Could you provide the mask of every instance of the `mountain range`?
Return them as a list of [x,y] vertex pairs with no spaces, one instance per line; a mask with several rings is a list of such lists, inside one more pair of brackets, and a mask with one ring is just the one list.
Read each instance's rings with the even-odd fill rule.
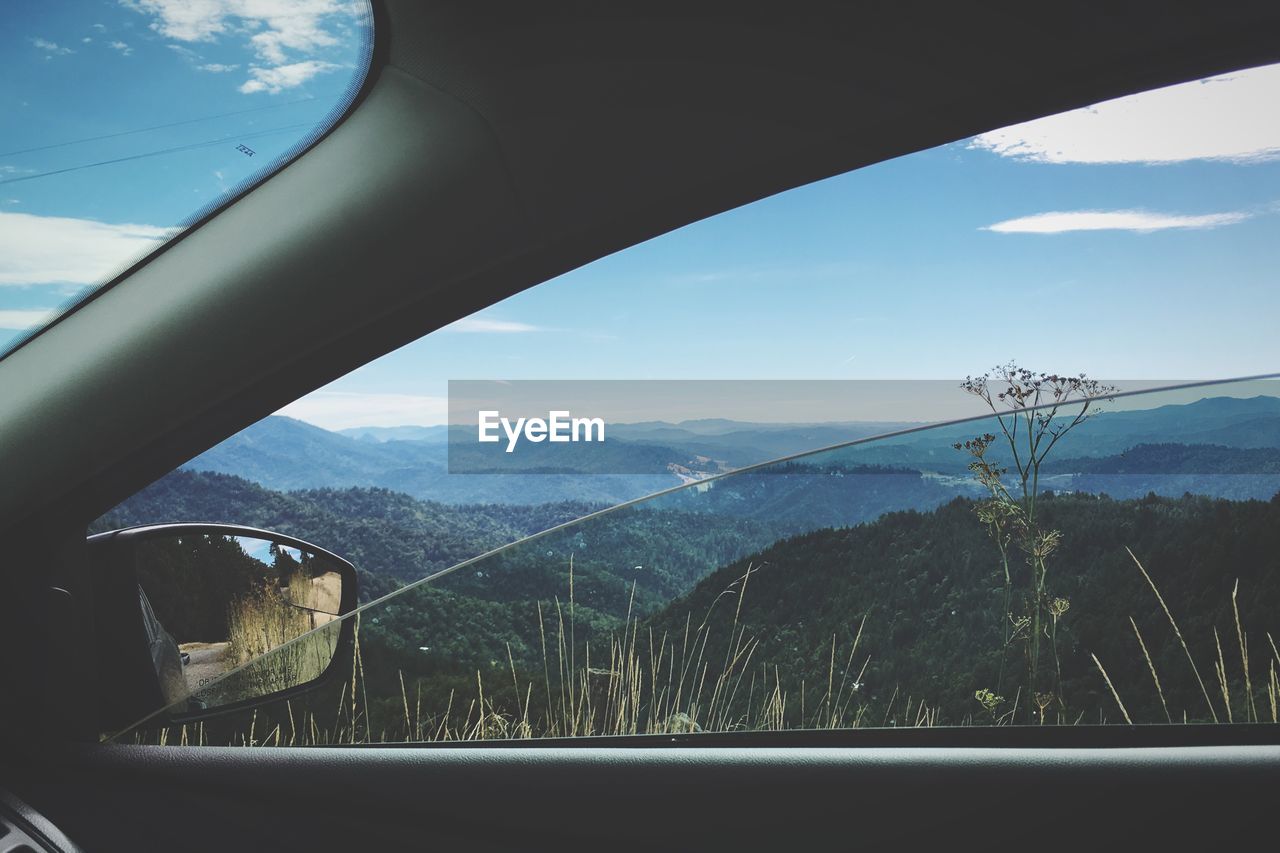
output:
[[[714,474],[836,444],[890,433],[912,426],[904,423],[766,424],[713,420],[612,425],[604,445],[529,445],[533,450],[502,467],[484,460],[507,461],[500,448],[488,456],[479,455],[475,443],[458,441],[459,427],[359,428],[334,433],[291,418],[272,416],[252,426],[187,463],[186,469],[232,474],[276,490],[359,487],[379,487],[446,504],[534,504],[572,500],[593,504],[616,504]],[[1244,476],[1280,476],[1280,397],[1258,396],[1250,398],[1216,397],[1144,410],[1104,412],[1073,430],[1058,446],[1045,473],[1057,477],[1047,485],[1060,490],[1106,491],[1118,495],[1196,491],[1198,478],[1231,476],[1230,486],[1205,479],[1209,495],[1267,497],[1273,480],[1260,479],[1240,493]],[[858,470],[888,468],[924,473],[948,497],[966,493],[968,457],[952,448],[955,442],[997,428],[991,419],[915,431],[840,448],[800,460],[813,467]],[[501,473],[456,473],[465,464],[467,470],[490,470]],[[1000,462],[1003,450],[997,445],[992,457]]]

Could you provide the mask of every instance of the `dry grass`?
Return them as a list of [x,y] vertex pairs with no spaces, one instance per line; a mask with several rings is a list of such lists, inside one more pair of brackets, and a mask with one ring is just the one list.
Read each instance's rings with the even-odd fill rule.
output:
[[[825,694],[811,707],[805,708],[803,684],[796,700],[784,686],[783,673],[751,663],[760,644],[740,622],[741,604],[752,572],[751,568],[718,597],[696,627],[691,617],[676,635],[642,631],[639,619],[629,613],[624,624],[603,645],[584,643],[580,650],[574,648],[573,598],[540,612],[541,683],[522,679],[509,650],[507,664],[515,707],[501,708],[487,697],[483,673],[477,670],[475,695],[464,706],[451,695],[444,713],[423,716],[420,692],[410,701],[408,688],[400,675],[402,717],[394,735],[397,740],[419,741],[689,733],[701,731],[776,730],[786,728],[852,728],[862,725],[869,706],[857,702],[860,679],[869,659],[864,658],[857,675],[852,674],[862,633],[861,624],[848,654],[839,654],[837,638],[832,638]],[[711,613],[730,597],[737,600],[723,655],[713,654]],[[937,712],[907,695],[900,704],[892,701],[889,709],[914,725],[931,725]],[[544,711],[535,714],[530,710],[535,690],[544,701]]]
[[1127,724],[1132,725],[1132,720],[1128,712],[1113,685],[1110,678],[1105,669],[1095,654],[1091,654],[1090,656],[1101,674],[1108,688],[1111,692]]
[[[879,716],[869,719],[870,703],[859,700],[862,679],[871,657],[858,654],[866,618],[860,620],[852,645],[845,652],[832,635],[824,693],[807,706],[803,682],[797,695],[788,690],[780,668],[752,664],[760,644],[740,622],[743,596],[753,570],[749,569],[716,599],[697,625],[691,617],[675,636],[641,629],[640,619],[631,614],[604,644],[585,643],[575,649],[574,598],[548,606],[540,609],[541,683],[522,678],[508,647],[507,669],[515,702],[510,708],[494,702],[482,671],[475,672],[474,694],[464,701],[451,692],[441,712],[424,714],[421,683],[411,685],[398,673],[399,719],[376,731],[371,722],[357,620],[355,653],[349,678],[342,684],[331,715],[309,710],[297,715],[291,703],[285,703],[286,721],[261,732],[255,713],[243,731],[231,737],[231,745],[314,745],[419,741],[448,741],[684,733],[711,731],[856,728],[868,725],[929,726],[937,724],[937,710],[924,700],[895,690]],[[242,607],[243,635],[253,639],[274,629],[281,615],[274,603],[255,600]],[[137,742],[208,744],[204,724],[134,735]],[[712,613],[728,599],[737,599],[724,654],[713,654]],[[298,671],[288,658],[266,669],[266,674],[241,685],[267,684],[296,677]],[[545,702],[541,711],[531,711],[535,690]],[[241,672],[252,673],[256,663]]]
[[[930,726],[938,724],[938,710],[927,701],[894,690],[887,703],[873,710],[859,690],[871,656],[861,650],[865,617],[859,621],[852,644],[845,650],[832,635],[822,695],[809,703],[804,683],[788,690],[786,673],[755,661],[762,644],[741,621],[743,602],[754,570],[750,568],[719,595],[699,621],[687,616],[682,631],[657,635],[629,612],[624,624],[602,643],[575,643],[573,582],[567,602],[539,603],[540,671],[536,677],[523,677],[508,646],[506,663],[507,701],[497,702],[482,670],[476,670],[473,689],[450,691],[440,711],[425,713],[422,685],[398,673],[397,719],[373,726],[359,645],[359,623],[352,669],[328,715],[311,709],[296,715],[292,705],[286,705],[286,720],[260,732],[256,713],[232,740],[233,745],[313,745],[392,742],[418,742],[807,729],[850,729],[868,726]],[[1152,577],[1134,555],[1133,560],[1155,596],[1183,652],[1213,720],[1234,721],[1237,705],[1243,718],[1257,722],[1260,699],[1271,723],[1280,721],[1280,653],[1270,635],[1265,688],[1255,700],[1248,636],[1232,597],[1239,666],[1229,664],[1219,640],[1214,663],[1222,708],[1212,701],[1189,646]],[[293,626],[274,603],[257,601],[243,610],[244,644],[281,622]],[[309,664],[277,650],[265,681],[295,683]],[[1165,723],[1174,720],[1159,673],[1135,620],[1129,621],[1160,700]],[[203,724],[135,736],[149,742],[207,743]],[[1134,724],[1118,689],[1096,656],[1090,656],[1126,724]],[[735,608],[725,637],[712,637],[713,612],[731,605]],[[991,712],[991,722],[1001,726],[1015,720],[1021,692],[1010,711]],[[332,653],[314,655],[296,643],[300,657],[318,662]],[[1199,716],[1183,709],[1182,722]],[[1105,722],[1105,710],[1098,708],[1099,722]]]
[[1178,626],[1163,597],[1143,565],[1127,546],[1126,551],[1130,556],[1153,592],[1168,620],[1176,637],[1184,652],[1196,679],[1214,722],[1218,722],[1218,717],[1190,650]]
[[1155,685],[1167,722],[1172,724],[1172,719],[1155,666],[1152,660],[1142,636],[1135,621],[1131,615],[1130,622]]
[[[212,687],[214,694],[203,696],[212,705],[223,704],[289,688],[316,679],[330,663],[335,653],[341,623],[324,614],[317,614],[301,608],[274,585],[266,585],[234,600],[228,608],[228,667],[245,667]],[[289,589],[311,589],[305,580],[294,579]],[[323,625],[325,629],[308,633]]]
[[[1241,704],[1242,722],[1280,722],[1280,683],[1277,679],[1276,665],[1280,662],[1280,653],[1267,633],[1272,655],[1268,660],[1267,693],[1269,717],[1259,716],[1253,681],[1253,667],[1250,662],[1248,636],[1240,615],[1238,604],[1239,583],[1237,579],[1231,594],[1232,615],[1239,657],[1239,670],[1229,666],[1217,627],[1213,629],[1215,648],[1214,671],[1223,712],[1228,723],[1235,723],[1237,697],[1243,697]],[[1155,596],[1187,660],[1214,723],[1220,722],[1218,711],[1202,678],[1190,648],[1168,606],[1151,576],[1131,550],[1126,549]],[[1135,621],[1130,616],[1130,621],[1157,690],[1166,720],[1172,720],[1160,679]],[[1127,721],[1123,703],[1110,680],[1105,680]],[[1190,716],[1185,708],[1181,716],[1185,723]],[[1097,664],[1105,679],[1107,673]]]

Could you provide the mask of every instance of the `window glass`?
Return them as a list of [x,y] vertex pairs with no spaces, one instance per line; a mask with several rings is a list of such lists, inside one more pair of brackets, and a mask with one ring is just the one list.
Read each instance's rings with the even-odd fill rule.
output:
[[5,4],[5,25],[0,37],[0,356],[96,288],[283,163],[333,124],[361,83],[367,67],[371,40],[370,12],[366,0],[315,0],[301,4],[222,0],[194,4],[180,0],[127,0],[123,2],[14,0]]
[[[1280,67],[1264,67],[1150,92],[966,139],[791,191],[689,226],[546,282],[370,363],[206,452],[103,516],[94,529],[181,519],[253,525],[306,539],[351,560],[360,573],[359,653],[351,681],[279,709],[186,730],[129,729],[120,737],[214,743],[311,743],[845,727],[1274,721],[1276,682],[1275,496],[1280,489],[1280,403],[1275,336],[1280,127],[1271,105],[1280,91]],[[489,393],[500,402],[608,416],[605,442],[552,444],[520,431],[518,453],[497,425],[492,445],[478,442]]]
[[[348,680],[319,695],[259,709],[253,723],[265,743],[335,743],[916,726],[1276,722],[1277,655],[1270,641],[1280,588],[1274,555],[1280,522],[1280,450],[1246,448],[1260,421],[1280,426],[1280,392],[1274,379],[1220,384],[1089,401],[1079,380],[1014,373],[989,376],[971,390],[1040,394],[1048,406],[979,419],[853,444],[713,478],[570,524],[438,573],[357,612],[359,645]],[[246,718],[232,718],[168,736],[219,744],[247,742]],[[272,667],[285,646],[227,677],[252,682]],[[1187,443],[1207,428],[1236,445]],[[1164,440],[1114,451],[1150,434]],[[882,465],[884,458],[915,459],[915,464]],[[132,730],[124,738],[157,736]]]

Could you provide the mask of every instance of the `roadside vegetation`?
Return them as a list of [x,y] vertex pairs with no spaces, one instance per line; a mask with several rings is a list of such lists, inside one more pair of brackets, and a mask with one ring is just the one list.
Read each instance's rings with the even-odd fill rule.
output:
[[300,571],[291,576],[284,587],[274,583],[260,584],[231,601],[227,612],[228,646],[225,661],[228,670],[256,661],[236,678],[212,686],[216,693],[206,697],[214,704],[224,704],[253,696],[282,690],[313,680],[321,675],[333,659],[341,626],[330,615],[313,610],[317,597],[309,577]]
[[[1280,658],[1272,630],[1258,630],[1250,619],[1267,617],[1240,582],[1231,578],[1222,599],[1198,611],[1189,602],[1211,603],[1183,593],[1169,594],[1135,555],[1118,545],[1123,562],[1106,564],[1120,599],[1101,616],[1074,627],[1064,655],[1063,692],[1070,719],[1056,707],[1042,711],[1017,688],[1007,700],[974,685],[998,669],[997,642],[985,660],[978,650],[981,639],[952,643],[954,632],[943,628],[903,651],[905,635],[889,607],[854,613],[839,630],[799,634],[788,616],[792,602],[774,598],[778,549],[734,568],[735,576],[717,589],[707,584],[657,618],[630,617],[615,629],[584,639],[571,584],[564,599],[538,604],[536,657],[518,661],[514,652],[471,666],[449,660],[426,667],[395,652],[365,616],[357,632],[357,652],[342,682],[286,703],[265,706],[255,712],[187,727],[135,733],[132,738],[148,742],[253,745],[307,745],[729,731],[956,725],[1278,722]],[[927,651],[957,644],[955,659],[973,653],[979,662],[948,672],[950,658]],[[957,503],[952,522],[972,517],[973,505]],[[251,679],[256,665],[270,665],[271,656],[243,671]],[[1097,644],[1082,642],[1081,633],[1100,637]],[[1165,570],[1161,577],[1177,579],[1178,572]]]
[[[305,697],[195,726],[133,732],[125,736],[145,742],[256,745],[305,745],[909,726],[1277,722],[1280,688],[1275,618],[1280,602],[1280,500],[1224,500],[1190,495],[1114,500],[1103,495],[1052,493],[1040,485],[1060,438],[1092,418],[1114,389],[1088,379],[1033,373],[1010,364],[964,384],[992,409],[994,429],[956,443],[981,497],[959,497],[935,509],[886,512],[873,521],[786,535],[740,559],[732,551],[736,530],[720,537],[708,528],[715,516],[629,509],[552,539],[537,540],[401,594],[361,617],[349,676]],[[674,541],[653,546],[655,553],[678,556],[679,573],[654,573],[648,559],[622,570],[609,564],[644,542],[659,542],[664,530]],[[243,671],[278,666],[280,649]]]

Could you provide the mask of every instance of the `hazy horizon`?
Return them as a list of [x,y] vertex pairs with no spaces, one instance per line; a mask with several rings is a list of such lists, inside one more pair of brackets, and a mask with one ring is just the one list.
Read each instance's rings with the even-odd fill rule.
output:
[[[872,383],[892,384],[896,390],[910,388],[925,391],[935,390],[941,384],[956,391],[945,399],[930,396],[898,394],[893,401],[896,407],[885,410],[885,396],[871,402],[869,408],[898,416],[832,418],[828,419],[797,417],[795,408],[786,408],[787,419],[771,419],[766,410],[757,417],[735,417],[727,415],[726,411],[749,410],[750,400],[736,407],[726,406],[723,400],[710,401],[717,413],[690,417],[654,416],[623,420],[610,416],[608,407],[600,408],[607,423],[614,426],[662,425],[679,428],[683,425],[720,421],[751,427],[822,427],[871,424],[906,425],[940,424],[990,414],[981,401],[960,391],[957,382],[923,380],[889,383],[883,380],[848,380],[863,386]],[[1115,380],[1111,381],[1125,394],[1110,402],[1100,401],[1104,411],[1131,411],[1191,403],[1214,398],[1280,397],[1279,374],[1268,377],[1252,378],[1178,388],[1181,382],[1146,380]],[[327,417],[307,417],[298,404],[316,398],[313,394],[274,413],[335,433],[364,430],[385,430],[476,425],[474,420],[441,420],[432,422],[358,423],[325,422]],[[549,407],[535,407],[530,410],[516,410],[516,415],[547,412]],[[593,385],[607,384],[634,387],[636,383],[604,381]],[[703,385],[710,383],[692,380],[675,381]],[[924,406],[936,414],[931,417],[923,414]],[[577,381],[554,381],[557,387]],[[659,382],[665,388],[673,387],[673,383]],[[501,383],[510,388],[522,383]],[[1158,394],[1156,401],[1149,400],[1152,394]],[[568,405],[553,408],[573,408]]]

